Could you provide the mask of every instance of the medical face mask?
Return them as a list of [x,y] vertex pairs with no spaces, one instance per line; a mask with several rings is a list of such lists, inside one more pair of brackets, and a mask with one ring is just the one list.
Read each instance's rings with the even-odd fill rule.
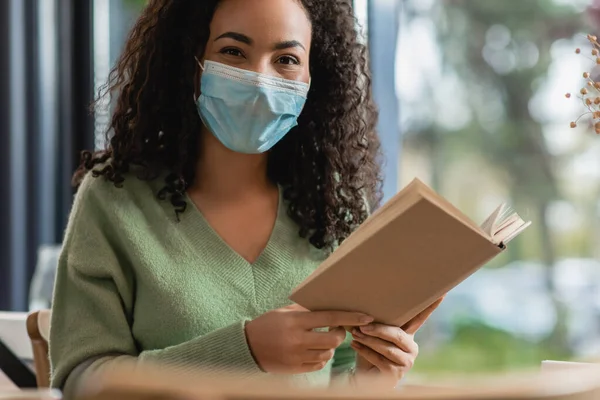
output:
[[286,135],[297,124],[297,120],[305,104],[310,85],[301,82],[274,77],[225,65],[207,60],[204,65],[201,80],[201,93],[196,102],[198,111],[204,124],[222,144],[232,151],[249,154],[256,154],[268,151]]

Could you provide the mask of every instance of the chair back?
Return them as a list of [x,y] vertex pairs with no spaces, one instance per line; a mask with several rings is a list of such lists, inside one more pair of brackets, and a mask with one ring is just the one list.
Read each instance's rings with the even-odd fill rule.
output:
[[30,313],[27,318],[27,330],[31,343],[33,354],[33,358],[38,388],[48,388],[50,385],[50,366],[48,344],[49,338],[51,310],[41,310]]

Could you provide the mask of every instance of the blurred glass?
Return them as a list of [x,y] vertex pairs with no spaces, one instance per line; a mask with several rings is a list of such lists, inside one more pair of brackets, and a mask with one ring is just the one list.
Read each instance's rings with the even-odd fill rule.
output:
[[61,249],[61,245],[43,245],[38,248],[37,255],[37,260],[35,270],[31,280],[29,295],[29,311],[51,309],[56,272]]
[[569,129],[569,123],[585,110],[580,101],[564,98],[567,92],[578,93],[583,84],[582,73],[596,64],[589,57],[574,54],[577,47],[588,54],[585,35],[597,31],[589,1],[571,0],[487,1],[465,0],[403,0],[402,4],[400,42],[397,54],[397,93],[401,101],[400,120],[404,146],[399,167],[402,187],[416,176],[428,183],[476,221],[481,222],[500,202],[507,201],[524,217],[533,221],[532,227],[512,243],[506,252],[454,290],[418,336],[422,351],[414,372],[428,374],[463,371],[479,372],[538,367],[543,359],[569,359],[590,357],[600,352],[600,277],[599,246],[600,140],[585,122],[576,129]]
[[[96,95],[102,90],[108,79],[110,71],[115,64],[121,52],[127,36],[139,14],[148,0],[93,0],[93,50],[94,87]],[[105,133],[110,122],[111,104],[116,100],[107,95],[100,100],[95,116],[94,140],[96,149],[103,149],[105,145]]]

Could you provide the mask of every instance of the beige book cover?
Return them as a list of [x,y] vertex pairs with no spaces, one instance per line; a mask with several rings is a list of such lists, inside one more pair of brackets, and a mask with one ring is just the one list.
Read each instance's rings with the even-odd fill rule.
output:
[[376,318],[379,322],[402,326],[497,255],[503,251],[507,243],[529,226],[530,222],[526,222],[504,205],[499,206],[480,227],[446,200],[416,178],[369,218],[302,283],[291,293],[290,300],[310,310],[338,310],[363,312]]

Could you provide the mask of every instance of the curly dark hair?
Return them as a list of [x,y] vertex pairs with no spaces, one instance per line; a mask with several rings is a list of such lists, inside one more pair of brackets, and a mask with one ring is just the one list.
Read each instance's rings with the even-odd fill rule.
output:
[[[285,188],[283,197],[289,204],[288,213],[299,226],[300,237],[309,237],[311,244],[320,249],[331,249],[345,239],[368,215],[368,209],[377,206],[381,200],[380,143],[375,132],[377,113],[372,97],[366,46],[359,40],[351,0],[298,0],[304,7],[312,24],[312,44],[310,62],[312,84],[305,107],[296,126],[268,154],[268,177]],[[150,0],[130,33],[123,52],[111,73],[103,94],[119,93],[107,134],[107,149],[96,153],[82,152],[82,162],[73,179],[74,186],[78,186],[86,173],[91,171],[95,177],[103,176],[120,188],[132,167],[137,169],[136,179],[153,180],[166,173],[165,187],[156,194],[161,200],[170,200],[178,217],[186,210],[185,191],[194,183],[199,147],[199,134],[202,124],[193,98],[196,67],[195,56],[202,55],[209,37],[209,25],[220,0]]]

